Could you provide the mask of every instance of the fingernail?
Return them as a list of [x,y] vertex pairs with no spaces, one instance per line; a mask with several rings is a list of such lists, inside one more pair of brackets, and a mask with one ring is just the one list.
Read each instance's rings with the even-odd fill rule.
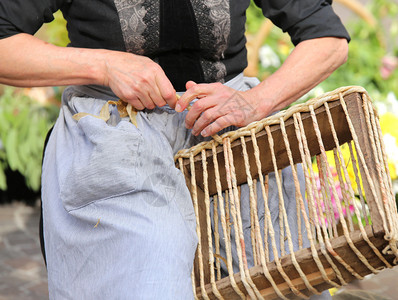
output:
[[208,136],[207,131],[206,129],[202,131],[201,134],[204,138],[205,137]]
[[181,112],[182,111],[181,108],[180,104],[178,102],[175,107],[175,111],[177,112]]

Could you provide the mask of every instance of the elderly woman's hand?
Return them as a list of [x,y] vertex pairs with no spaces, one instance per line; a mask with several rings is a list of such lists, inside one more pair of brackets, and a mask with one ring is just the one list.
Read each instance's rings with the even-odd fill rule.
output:
[[261,101],[257,98],[250,97],[250,91],[242,92],[233,89],[220,83],[202,84],[197,84],[191,81],[187,83],[187,90],[179,101],[175,111],[180,111],[186,108],[189,103],[194,99],[198,99],[192,106],[186,117],[185,123],[187,128],[192,130],[193,135],[210,136],[227,127],[232,125],[240,127],[245,126],[254,121],[260,119],[268,113],[270,109],[265,106],[271,102],[265,101]]
[[115,51],[109,51],[105,56],[105,73],[103,85],[109,86],[118,97],[124,101],[129,103],[139,111],[145,108],[152,109],[157,106],[161,107],[167,104],[174,109],[177,100],[176,96],[176,92],[171,83],[160,66],[147,57]]

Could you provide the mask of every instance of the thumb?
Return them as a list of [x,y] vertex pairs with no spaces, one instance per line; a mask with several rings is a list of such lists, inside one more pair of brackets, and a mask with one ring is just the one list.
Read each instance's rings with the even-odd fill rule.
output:
[[[180,97],[178,97],[178,101],[175,107],[175,110],[178,112],[182,112],[192,99],[188,96],[188,99],[187,96],[188,93],[186,93]],[[198,84],[193,81],[188,81],[186,84],[186,89],[187,91],[194,86]]]
[[193,81],[188,81],[186,84],[186,88],[187,90],[194,86],[195,85],[197,84]]

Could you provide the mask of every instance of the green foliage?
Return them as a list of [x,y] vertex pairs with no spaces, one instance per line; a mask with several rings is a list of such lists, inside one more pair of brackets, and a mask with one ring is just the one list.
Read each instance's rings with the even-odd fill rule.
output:
[[67,23],[63,17],[62,13],[61,11],[57,11],[54,15],[54,19],[55,20],[50,23],[45,25],[45,31],[47,39],[48,42],[58,46],[65,46],[69,44],[70,42],[66,28]]
[[253,33],[257,32],[260,27],[262,22],[264,19],[264,17],[261,9],[256,6],[252,0],[248,9],[246,12],[247,22],[246,21],[247,30],[249,33]]
[[58,113],[58,108],[54,106],[44,106],[37,103],[25,95],[18,93],[12,87],[6,87],[2,96],[0,96],[0,190],[7,190],[6,179],[4,172],[8,168],[21,173],[26,178],[26,185],[34,191],[40,190],[41,163],[43,146],[46,134],[55,121]]

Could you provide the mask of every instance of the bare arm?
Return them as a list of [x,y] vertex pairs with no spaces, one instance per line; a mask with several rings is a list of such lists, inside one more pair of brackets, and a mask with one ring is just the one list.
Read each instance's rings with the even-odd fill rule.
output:
[[346,62],[348,54],[348,44],[346,39],[332,38],[318,38],[299,43],[283,64],[277,71],[255,88],[248,93],[252,97],[266,99],[263,110],[271,112],[281,109],[285,107],[299,98],[328,77],[340,66]]
[[58,47],[47,43],[27,34],[20,34],[0,40],[0,82],[5,84],[23,87],[69,85],[96,84],[108,86],[113,90],[118,97],[132,104],[138,109],[151,108],[168,104],[174,107],[176,98],[174,89],[159,65],[145,57],[123,52],[95,49],[86,49],[67,47]]
[[[186,126],[193,129],[193,133],[205,136],[210,136],[231,125],[244,126],[254,121],[260,120],[271,113],[284,107],[296,100],[325,79],[336,69],[346,61],[348,50],[347,40],[339,38],[327,37],[304,41],[298,44],[278,71],[273,74],[254,88],[245,92],[239,92],[218,83],[212,84],[196,84],[192,82],[187,82],[187,91],[179,101],[177,110],[185,109],[190,101],[196,98],[201,98],[193,106],[186,118]],[[236,107],[237,97],[243,97],[245,107]]]

